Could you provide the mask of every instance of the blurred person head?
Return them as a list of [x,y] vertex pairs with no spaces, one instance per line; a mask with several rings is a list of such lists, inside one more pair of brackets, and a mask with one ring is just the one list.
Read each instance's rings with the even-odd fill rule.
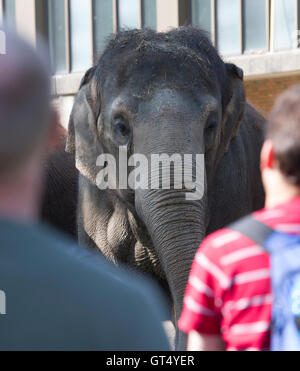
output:
[[50,104],[50,83],[46,53],[38,54],[34,49],[12,32],[0,29],[2,42],[5,41],[5,45],[0,54],[0,216],[29,221],[37,218],[39,213],[39,203],[42,189],[43,161],[50,143],[54,140],[56,123],[56,116]]
[[262,176],[266,194],[266,207],[273,207],[300,195],[300,84],[289,89],[279,96],[270,115],[266,129],[266,140],[263,147],[261,155],[261,164]]

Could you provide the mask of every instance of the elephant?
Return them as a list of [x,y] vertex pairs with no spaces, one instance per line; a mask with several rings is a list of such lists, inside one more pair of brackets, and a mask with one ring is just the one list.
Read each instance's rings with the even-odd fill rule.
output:
[[[184,294],[192,262],[199,245],[208,234],[263,206],[264,196],[259,165],[265,118],[246,102],[243,80],[243,71],[234,64],[224,62],[204,31],[194,26],[185,26],[162,33],[147,29],[124,30],[112,36],[98,62],[87,71],[83,79],[70,116],[66,149],[72,155],[79,173],[78,221],[78,237],[81,244],[101,251],[108,260],[116,264],[126,264],[155,278],[164,289],[172,305],[175,324],[182,310]],[[134,189],[118,186],[118,178],[115,187],[100,189],[97,180],[98,174],[108,165],[106,161],[100,166],[96,159],[103,154],[109,154],[119,160],[120,147],[126,148],[128,158],[134,154],[141,154],[150,160],[151,155],[202,154],[204,158],[202,193],[201,199],[187,199],[187,186],[175,187],[154,189],[147,187]],[[159,162],[159,168],[151,169],[151,177],[161,184],[163,165]],[[184,349],[185,336],[177,329],[177,349]],[[133,166],[116,161],[117,173],[127,167],[129,172]],[[193,180],[195,180],[196,161],[192,155]]]
[[52,149],[44,163],[45,185],[45,191],[42,199],[41,212],[41,220],[49,224],[62,232],[68,234],[71,238],[76,239],[77,237],[77,218],[78,180],[78,172],[74,164],[74,160],[73,156],[65,151],[67,131],[61,126],[59,126],[60,136],[57,145]]

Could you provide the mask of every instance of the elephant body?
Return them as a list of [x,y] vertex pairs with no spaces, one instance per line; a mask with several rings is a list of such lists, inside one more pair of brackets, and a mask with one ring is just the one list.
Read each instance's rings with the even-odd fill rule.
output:
[[74,164],[74,159],[72,155],[65,152],[66,135],[63,133],[60,142],[55,150],[46,161],[45,166],[46,181],[41,214],[42,220],[73,237],[77,239],[77,215],[78,185],[78,172]]
[[[224,63],[203,31],[193,27],[184,27],[165,33],[158,33],[148,30],[135,30],[122,32],[114,36],[96,65],[87,72],[83,80],[70,117],[67,151],[73,154],[79,174],[78,235],[81,244],[99,249],[114,264],[124,263],[154,277],[165,289],[172,305],[176,322],[181,312],[184,293],[192,261],[199,245],[206,235],[263,206],[264,197],[259,168],[260,151],[263,141],[263,130],[264,118],[245,102],[242,71],[234,65]],[[97,165],[97,157],[104,153],[113,155],[117,160],[120,146],[126,147],[129,155],[139,153],[149,158],[154,154],[205,154],[203,197],[199,200],[189,200],[185,197],[188,191],[184,187],[180,190],[173,188],[167,189],[100,189],[97,185],[97,175],[100,169]],[[161,171],[151,171],[151,177],[161,181]]]

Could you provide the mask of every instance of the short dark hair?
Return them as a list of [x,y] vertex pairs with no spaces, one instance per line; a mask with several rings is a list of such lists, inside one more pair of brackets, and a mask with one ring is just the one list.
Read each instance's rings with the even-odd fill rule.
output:
[[300,84],[289,89],[279,96],[270,115],[267,126],[266,137],[272,141],[274,148],[275,157],[278,162],[280,171],[285,176],[289,183],[300,187]]

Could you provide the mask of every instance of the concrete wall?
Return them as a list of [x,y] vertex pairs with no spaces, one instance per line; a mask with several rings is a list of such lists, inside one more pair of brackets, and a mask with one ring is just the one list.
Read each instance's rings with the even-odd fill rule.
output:
[[70,115],[73,105],[74,99],[74,95],[69,95],[71,96],[62,96],[53,98],[53,104],[57,111],[59,115],[61,125],[66,129],[68,128],[68,124]]

